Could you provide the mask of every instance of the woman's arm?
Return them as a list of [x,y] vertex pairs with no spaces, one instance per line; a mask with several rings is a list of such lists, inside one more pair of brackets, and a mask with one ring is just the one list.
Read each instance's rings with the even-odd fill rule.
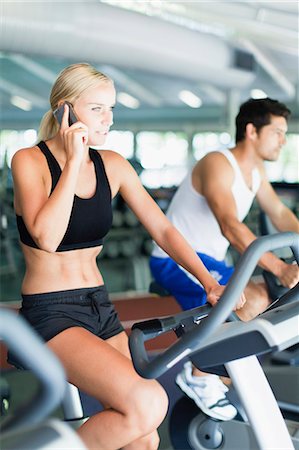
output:
[[[75,164],[66,164],[55,189],[49,198],[43,177],[42,164],[39,163],[40,155],[36,155],[37,150],[33,149],[22,149],[14,155],[12,162],[12,172],[14,183],[15,207],[16,213],[22,216],[28,231],[39,248],[48,252],[55,252],[63,237],[66,231],[72,208],[77,177],[78,173],[78,169]],[[28,153],[30,152],[34,153],[36,157],[35,161],[33,156]]]
[[216,303],[224,288],[213,278],[203,264],[198,256],[178,230],[174,227],[155,202],[143,187],[135,171],[128,162],[118,155],[116,158],[119,168],[117,172],[119,174],[119,191],[125,201],[135,214],[147,230],[151,236],[166,253],[180,265],[197,278],[204,288],[208,296],[208,301],[212,304]]
[[[65,122],[61,132],[62,140],[66,153],[66,162],[58,182],[50,197],[46,185],[45,180],[48,169],[43,155],[37,147],[19,150],[14,156],[12,162],[12,173],[14,181],[15,207],[16,213],[22,216],[29,233],[40,249],[49,252],[55,252],[61,241],[67,229],[71,213],[77,181],[81,163],[84,153],[84,148],[83,141],[87,135],[87,131],[86,126],[78,122],[69,128]],[[64,115],[64,123],[68,115]]]

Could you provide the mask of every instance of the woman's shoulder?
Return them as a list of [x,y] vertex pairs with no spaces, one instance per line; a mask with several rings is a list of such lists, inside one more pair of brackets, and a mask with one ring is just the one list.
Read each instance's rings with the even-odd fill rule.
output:
[[128,161],[119,153],[115,151],[111,150],[97,150],[101,157],[105,165],[112,165],[110,164],[116,165],[123,166],[128,164]]
[[136,172],[128,160],[124,158],[121,154],[111,150],[98,150],[99,154],[101,155],[104,166],[111,186],[117,186],[117,192],[119,187],[128,181],[133,179],[137,176]]
[[113,158],[119,158],[124,159],[122,155],[116,151],[112,150],[105,149],[101,149],[96,151],[102,156],[100,157],[109,159]]
[[39,148],[38,145],[35,145],[31,147],[25,147],[17,150],[14,154],[13,158],[31,158],[36,157],[37,154],[41,153]]
[[28,163],[33,164],[37,164],[43,161],[43,158],[42,153],[37,145],[33,145],[35,146],[22,148],[15,152],[12,158],[12,163],[11,161],[12,168],[20,164],[24,164]]

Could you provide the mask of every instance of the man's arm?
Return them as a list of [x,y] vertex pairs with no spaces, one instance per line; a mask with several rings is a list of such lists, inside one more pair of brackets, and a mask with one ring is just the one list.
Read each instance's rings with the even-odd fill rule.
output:
[[[200,162],[198,174],[200,178],[200,185],[199,190],[206,199],[212,211],[216,218],[222,233],[230,243],[238,252],[243,253],[249,245],[256,237],[247,226],[238,219],[237,208],[234,197],[232,193],[232,187],[234,180],[234,172],[231,165],[221,153],[211,153]],[[194,180],[196,184],[196,173]]]
[[264,177],[259,190],[257,194],[257,200],[261,208],[267,215],[276,229],[279,231],[290,231],[299,232],[299,223],[298,219],[295,215],[280,199],[267,179]]
[[[199,174],[201,179],[200,188],[202,195],[204,195],[220,226],[222,233],[231,244],[238,252],[243,253],[250,244],[257,238],[245,224],[239,221],[237,213],[237,207],[231,190],[234,178],[234,173],[231,166],[224,156],[219,153],[213,153],[201,161]],[[263,255],[259,262],[261,267],[271,272],[278,277],[281,283],[285,286],[292,287],[298,280],[298,268],[287,264],[282,261],[272,253],[269,252]],[[264,200],[267,202],[264,194]],[[271,200],[269,199],[269,206]]]

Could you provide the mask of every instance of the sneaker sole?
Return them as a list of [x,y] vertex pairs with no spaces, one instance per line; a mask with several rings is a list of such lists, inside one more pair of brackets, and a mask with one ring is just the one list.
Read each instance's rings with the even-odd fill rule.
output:
[[223,421],[228,421],[233,419],[237,414],[237,409],[235,415],[229,418],[220,415],[208,408],[203,404],[193,390],[187,386],[182,379],[180,375],[178,375],[176,379],[176,383],[185,394],[194,401],[199,408],[207,415],[213,418]]

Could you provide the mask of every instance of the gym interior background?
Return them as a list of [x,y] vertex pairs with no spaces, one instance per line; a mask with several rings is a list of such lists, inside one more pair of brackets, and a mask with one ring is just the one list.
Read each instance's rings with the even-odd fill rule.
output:
[[[197,1],[120,1],[100,0],[52,2],[42,1],[36,2],[3,1],[0,8],[0,96],[1,118],[0,145],[0,218],[1,246],[0,275],[0,303],[18,303],[20,299],[20,285],[24,271],[22,255],[20,251],[13,207],[13,193],[10,164],[14,152],[24,146],[32,145],[36,140],[40,119],[49,108],[48,98],[51,86],[61,69],[72,63],[86,61],[94,65],[113,79],[118,93],[113,126],[105,146],[120,153],[131,161],[146,188],[164,211],[189,166],[209,151],[234,144],[234,118],[241,103],[251,97],[257,98],[267,96],[283,101],[292,111],[287,141],[278,162],[267,165],[268,175],[274,187],[285,202],[298,214],[299,148],[298,1]],[[147,292],[151,279],[148,264],[152,243],[147,233],[118,196],[114,201],[114,222],[98,262],[113,299],[140,297]],[[246,221],[258,236],[262,233],[259,208],[255,204]],[[237,260],[238,254],[229,252],[233,261]]]

